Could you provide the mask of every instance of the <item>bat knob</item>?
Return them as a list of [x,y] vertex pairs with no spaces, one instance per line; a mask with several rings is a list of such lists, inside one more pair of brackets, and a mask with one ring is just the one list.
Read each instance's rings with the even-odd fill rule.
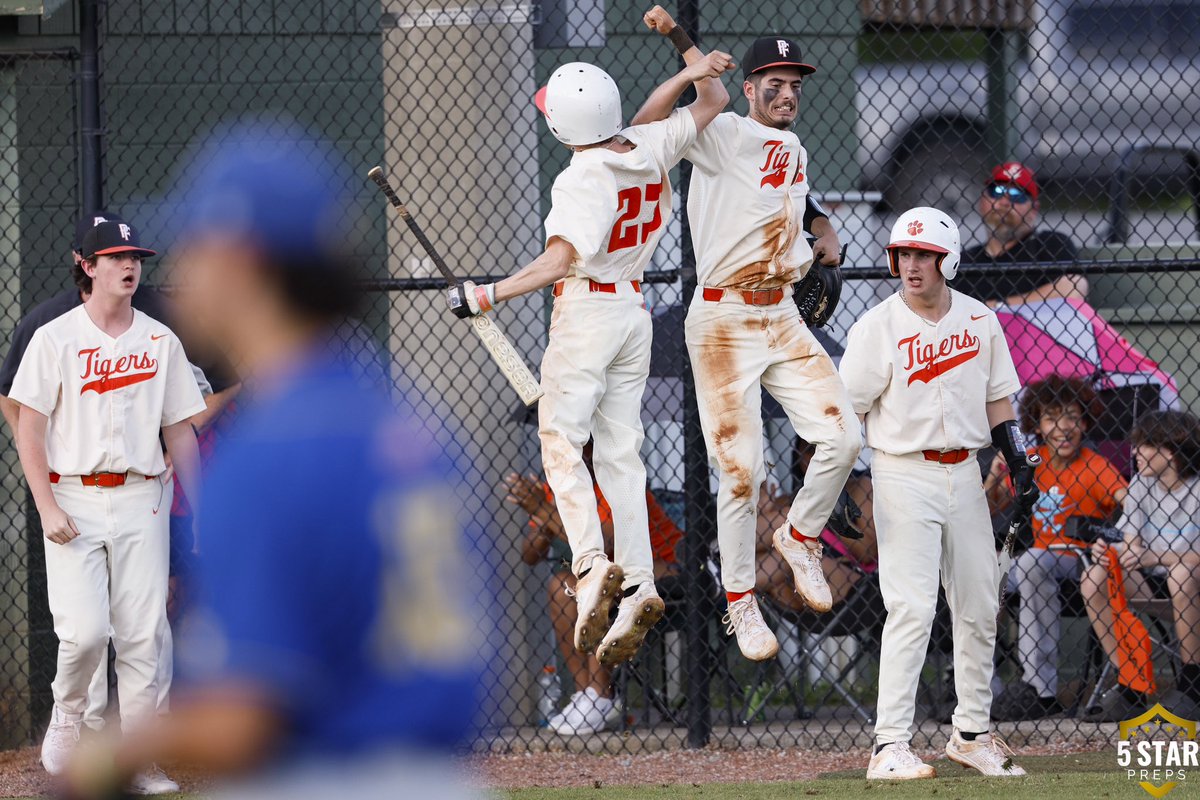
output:
[[368,178],[374,180],[378,180],[383,174],[383,169],[379,166],[375,166],[369,170],[367,174]]

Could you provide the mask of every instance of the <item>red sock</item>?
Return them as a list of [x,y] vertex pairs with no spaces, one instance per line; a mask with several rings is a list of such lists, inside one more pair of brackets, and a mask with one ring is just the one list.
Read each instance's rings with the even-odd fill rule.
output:
[[726,592],[727,602],[732,603],[748,595],[752,595],[752,590],[739,592]]
[[807,541],[809,537],[804,536],[793,526],[789,526],[789,530],[792,538],[798,541],[803,542]]

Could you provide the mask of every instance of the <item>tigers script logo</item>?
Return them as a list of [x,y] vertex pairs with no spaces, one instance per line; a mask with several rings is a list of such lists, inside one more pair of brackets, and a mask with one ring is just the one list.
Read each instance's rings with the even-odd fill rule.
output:
[[954,368],[975,358],[980,353],[980,340],[966,329],[960,334],[952,334],[944,339],[939,344],[922,342],[919,333],[898,341],[898,349],[907,353],[907,362],[904,368],[909,374],[907,385],[911,385],[915,382],[927,383]]
[[[760,188],[768,186],[775,188],[781,187],[786,180],[786,173],[790,165],[790,159],[791,153],[784,149],[784,144],[782,140],[769,140],[762,145],[767,151],[766,159],[760,170],[764,175],[760,182]],[[793,184],[801,182],[804,178],[802,164],[794,179]]]
[[90,390],[100,394],[152,379],[158,372],[158,360],[152,357],[146,352],[121,356],[115,359],[99,357],[100,347],[82,349],[77,355],[84,360],[83,372],[80,377],[85,381],[80,392],[81,396]]

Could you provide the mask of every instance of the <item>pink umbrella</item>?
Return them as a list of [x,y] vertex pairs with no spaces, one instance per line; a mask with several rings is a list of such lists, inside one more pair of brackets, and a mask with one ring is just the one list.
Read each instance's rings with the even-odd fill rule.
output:
[[1173,378],[1162,370],[1157,363],[1135,348],[1084,301],[1075,299],[1054,299],[1013,306],[1000,306],[996,311],[1012,353],[1021,382],[1024,386],[1053,374],[1069,377],[1094,378],[1098,390],[1150,385],[1158,387],[1160,407],[1171,408],[1178,404],[1178,388]]

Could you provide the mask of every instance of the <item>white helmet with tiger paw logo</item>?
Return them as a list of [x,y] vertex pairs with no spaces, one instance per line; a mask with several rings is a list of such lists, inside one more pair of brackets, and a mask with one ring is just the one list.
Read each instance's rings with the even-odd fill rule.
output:
[[917,207],[902,213],[892,228],[886,251],[890,271],[893,276],[899,276],[898,259],[898,249],[905,248],[923,250],[939,253],[938,266],[945,280],[954,279],[961,261],[961,241],[958,226],[946,213],[931,207]]

